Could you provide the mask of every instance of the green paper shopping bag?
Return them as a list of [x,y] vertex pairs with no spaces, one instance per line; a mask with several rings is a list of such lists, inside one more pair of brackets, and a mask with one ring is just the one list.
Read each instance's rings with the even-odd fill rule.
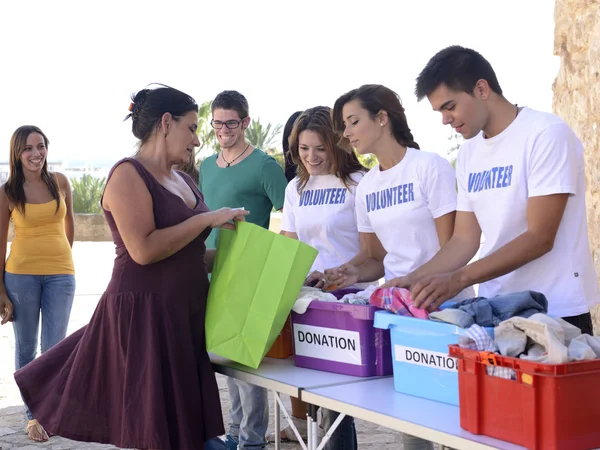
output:
[[253,368],[257,368],[283,327],[309,271],[317,255],[317,250],[297,240],[279,235],[251,223],[237,222],[236,231],[221,229],[219,238],[208,297],[205,328],[207,350],[221,356]]

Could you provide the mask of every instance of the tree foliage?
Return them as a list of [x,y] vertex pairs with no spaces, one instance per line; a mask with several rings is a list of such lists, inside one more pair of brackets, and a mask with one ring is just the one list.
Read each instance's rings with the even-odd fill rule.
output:
[[102,210],[100,202],[106,181],[105,177],[101,178],[95,177],[89,174],[83,174],[79,179],[75,178],[71,180],[73,201],[73,211],[77,213],[100,214]]

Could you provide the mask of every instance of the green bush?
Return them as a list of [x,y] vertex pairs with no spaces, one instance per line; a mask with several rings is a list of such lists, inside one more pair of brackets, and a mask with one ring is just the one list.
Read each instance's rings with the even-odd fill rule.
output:
[[78,179],[72,179],[73,209],[75,213],[100,214],[102,210],[100,202],[106,180],[106,177],[100,178],[88,174],[84,174]]

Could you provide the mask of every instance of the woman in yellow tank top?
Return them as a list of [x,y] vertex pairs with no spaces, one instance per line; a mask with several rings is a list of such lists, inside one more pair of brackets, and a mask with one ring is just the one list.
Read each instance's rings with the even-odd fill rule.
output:
[[[3,276],[0,280],[0,314],[3,324],[12,320],[15,334],[16,366],[17,370],[33,360],[37,354],[40,312],[42,317],[41,348],[42,354],[65,337],[75,290],[74,266],[71,251],[74,235],[74,222],[70,184],[67,177],[61,173],[48,173],[47,155],[48,139],[40,129],[34,126],[22,126],[15,131],[10,141],[10,176],[0,193],[0,261],[5,261],[9,220],[13,221],[15,232],[9,256],[4,266]],[[28,424],[26,430],[30,438],[37,441],[48,440],[48,434],[27,409]]]

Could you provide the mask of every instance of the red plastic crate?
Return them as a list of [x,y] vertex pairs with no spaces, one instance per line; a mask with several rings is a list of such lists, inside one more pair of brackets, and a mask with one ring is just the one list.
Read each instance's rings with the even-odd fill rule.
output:
[[[460,348],[455,345],[449,345],[449,355],[458,359],[460,416],[460,426],[471,433],[485,435],[524,446],[532,450],[586,450],[600,447],[600,360],[574,362],[558,365],[545,364]],[[516,380],[505,379],[486,374],[486,367],[491,364],[514,369],[516,373]]]

